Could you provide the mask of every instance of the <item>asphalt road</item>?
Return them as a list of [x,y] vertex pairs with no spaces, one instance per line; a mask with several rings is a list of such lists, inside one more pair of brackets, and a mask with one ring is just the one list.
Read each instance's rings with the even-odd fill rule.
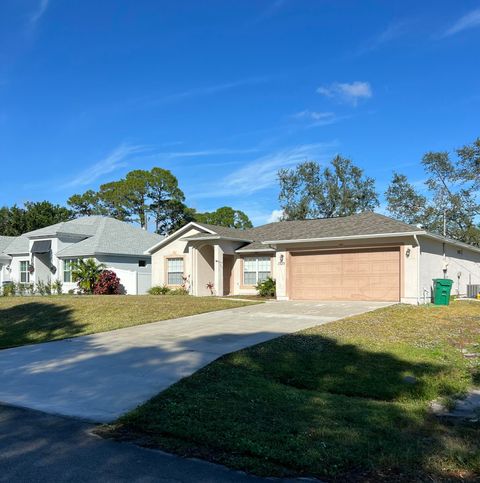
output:
[[57,483],[70,482],[195,482],[260,482],[264,480],[209,463],[192,459],[186,459],[156,451],[141,448],[131,444],[105,440],[89,434],[94,425],[75,419],[50,415],[44,413],[7,406],[0,406],[0,482],[53,482]]

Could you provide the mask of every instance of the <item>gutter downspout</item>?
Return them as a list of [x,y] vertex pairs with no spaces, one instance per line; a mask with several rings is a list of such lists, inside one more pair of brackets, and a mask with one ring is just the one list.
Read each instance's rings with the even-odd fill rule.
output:
[[417,263],[417,305],[420,305],[420,298],[421,300],[420,291],[420,257],[421,253],[420,244],[416,234],[413,234],[414,239],[418,248]]

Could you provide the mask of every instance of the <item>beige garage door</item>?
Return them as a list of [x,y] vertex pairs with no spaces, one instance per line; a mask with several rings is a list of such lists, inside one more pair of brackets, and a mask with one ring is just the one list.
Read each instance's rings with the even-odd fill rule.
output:
[[399,248],[377,248],[356,250],[337,250],[317,252],[292,252],[290,258],[288,278],[289,295],[291,299],[302,300],[355,300],[400,301],[400,263]]

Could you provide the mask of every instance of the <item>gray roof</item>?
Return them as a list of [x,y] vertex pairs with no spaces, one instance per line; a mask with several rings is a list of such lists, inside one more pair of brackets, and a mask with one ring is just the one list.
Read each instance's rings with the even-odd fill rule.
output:
[[423,232],[423,229],[388,217],[383,215],[371,212],[361,213],[343,217],[306,220],[298,220],[278,222],[261,226],[252,230],[255,232],[255,239],[264,241],[267,240],[281,240],[304,239],[347,237],[379,234]]
[[4,252],[5,248],[12,243],[12,241],[17,237],[7,236],[0,236],[0,253]]
[[28,238],[47,237],[57,236],[62,234],[84,236],[92,236],[97,233],[99,223],[101,223],[103,219],[107,219],[109,217],[97,216],[91,216],[87,217],[83,217],[68,221],[59,223],[25,233]]
[[[155,234],[133,226],[131,224],[107,217],[97,216],[81,218],[64,223],[61,227],[57,228],[57,234],[79,234],[82,229],[90,231],[87,238],[71,245],[57,253],[57,257],[68,258],[82,257],[105,254],[114,255],[143,255],[148,248],[162,240],[162,236]],[[38,229],[36,232],[31,232],[29,236],[33,233],[37,236]]]
[[221,235],[241,239],[249,239],[254,241],[240,249],[242,250],[251,250],[269,247],[261,242],[270,241],[328,238],[337,238],[380,234],[382,235],[419,232],[424,232],[421,228],[372,212],[366,212],[343,217],[305,220],[280,221],[245,230],[239,230],[197,223]]
[[29,251],[29,241],[25,234],[17,237],[13,237],[11,241],[3,250],[3,252],[9,255],[16,255],[27,254]]

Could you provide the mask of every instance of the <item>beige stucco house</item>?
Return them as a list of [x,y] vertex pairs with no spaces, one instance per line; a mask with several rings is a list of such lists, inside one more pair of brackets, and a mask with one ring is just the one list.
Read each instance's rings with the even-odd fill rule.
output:
[[255,284],[269,276],[276,279],[278,300],[372,300],[400,302],[415,304],[430,302],[432,293],[432,279],[447,277],[454,280],[453,294],[466,294],[466,284],[480,284],[480,249],[475,247],[430,233],[420,228],[374,213],[365,213],[339,218],[277,222],[246,230],[240,230],[192,222],[152,246],[145,254],[152,255],[152,284],[176,287],[183,284],[194,295],[244,295],[256,293]]

